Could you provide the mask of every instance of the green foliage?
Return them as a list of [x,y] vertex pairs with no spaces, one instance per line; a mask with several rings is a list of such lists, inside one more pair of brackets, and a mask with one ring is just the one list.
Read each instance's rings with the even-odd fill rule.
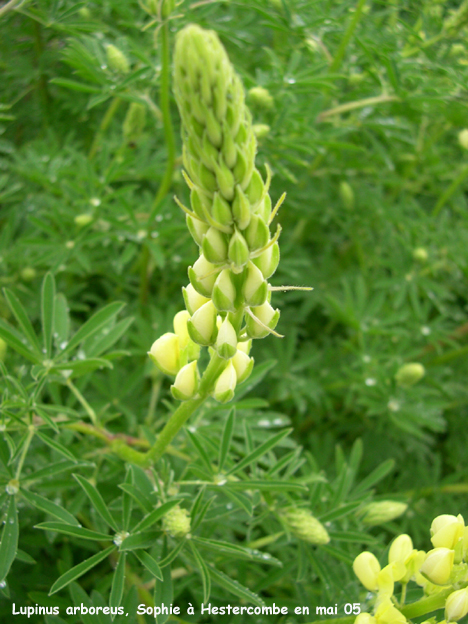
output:
[[[428,524],[437,513],[468,514],[466,445],[467,385],[467,153],[457,136],[467,126],[468,34],[458,3],[398,0],[392,2],[273,0],[161,3],[32,0],[0,8],[2,87],[0,111],[0,339],[0,416],[0,513],[5,522],[0,537],[0,616],[7,622],[15,605],[60,605],[60,618],[48,615],[44,622],[92,622],[94,616],[65,615],[67,605],[123,607],[130,617],[100,614],[103,622],[155,621],[151,616],[136,616],[137,605],[178,604],[183,622],[219,621],[199,614],[201,602],[287,606],[297,622],[314,621],[316,605],[353,603],[366,600],[350,565],[365,546],[380,557],[395,534],[411,533],[416,548],[426,547]],[[281,224],[281,261],[271,283],[314,287],[314,292],[273,292],[281,317],[277,330],[286,337],[254,341],[254,370],[229,404],[204,403],[155,464],[147,454],[176,407],[167,382],[146,356],[155,338],[171,329],[173,315],[184,307],[181,289],[198,252],[172,195],[189,206],[189,195],[182,174],[180,123],[170,84],[173,36],[190,22],[217,32],[245,86],[255,125],[267,127],[258,138],[257,168],[271,167],[273,204],[285,189],[288,195],[276,218]],[[283,518],[285,509],[305,510],[325,526],[331,542],[314,547],[290,531]],[[392,521],[371,528],[362,520],[367,504],[381,500],[408,503],[408,512]],[[165,530],[164,515],[178,507],[190,514],[190,535],[175,537]],[[425,371],[414,384],[400,383],[397,373],[409,363],[420,363]],[[297,605],[310,606],[310,616],[294,616]],[[222,616],[226,622],[249,622],[246,616]],[[108,62],[118,49],[126,63]],[[274,616],[257,616],[258,624],[275,621]],[[195,607],[195,616],[185,614],[189,602]]]

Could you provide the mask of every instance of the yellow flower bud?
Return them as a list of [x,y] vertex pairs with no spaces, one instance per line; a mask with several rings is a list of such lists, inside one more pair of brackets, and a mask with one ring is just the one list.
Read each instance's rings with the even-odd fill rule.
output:
[[191,316],[203,305],[209,301],[209,299],[198,293],[190,283],[188,286],[182,289],[185,303],[188,311]]
[[219,329],[216,344],[216,349],[218,354],[221,358],[228,359],[232,358],[236,354],[237,348],[237,334],[229,320],[226,318],[222,323]]
[[181,348],[186,347],[190,340],[190,338],[187,327],[187,323],[190,318],[189,311],[183,310],[174,315],[173,324],[175,334],[179,337],[179,343]]
[[441,547],[432,550],[427,553],[425,560],[420,569],[421,574],[432,583],[439,585],[444,585],[448,583],[452,571],[454,560],[454,551],[450,549]]
[[206,297],[211,297],[213,287],[217,277],[218,272],[215,266],[206,259],[202,254],[194,264],[188,271],[190,282],[198,293]]
[[178,538],[182,538],[190,533],[191,524],[190,513],[177,505],[168,511],[164,516],[162,525],[164,531],[173,537]]
[[210,228],[205,222],[191,216],[187,214],[186,219],[187,226],[192,237],[197,245],[201,246],[203,242],[203,238]]
[[446,601],[445,608],[445,618],[447,622],[454,622],[464,617],[468,612],[468,588],[464,588],[456,591],[449,595]]
[[413,249],[413,259],[422,264],[426,262],[427,262],[429,256],[427,250],[424,248],[420,247]]
[[213,344],[216,338],[217,331],[216,320],[216,309],[210,300],[196,311],[192,317],[187,322],[187,328],[191,339],[196,343],[202,346],[208,346]]
[[279,247],[278,243],[276,242],[265,250],[258,256],[252,260],[255,265],[260,269],[265,279],[267,279],[272,276],[275,272],[279,263],[280,256]]
[[166,374],[171,375],[175,375],[178,373],[180,366],[180,354],[179,339],[177,335],[173,333],[165,333],[154,342],[148,354],[153,362],[157,365],[160,370]]
[[249,256],[249,249],[245,239],[240,232],[236,230],[236,232],[232,235],[229,243],[228,256],[229,260],[232,264],[232,269],[234,273],[240,273],[244,266],[248,262]]
[[183,401],[191,399],[196,395],[199,383],[199,376],[196,359],[181,368],[177,375],[174,383],[171,387],[171,391],[175,399]]
[[394,590],[394,578],[393,574],[394,570],[394,564],[389,564],[382,569],[378,574],[377,579],[378,597],[377,604],[380,604],[382,601],[392,597]]
[[210,262],[214,264],[221,264],[226,262],[227,256],[227,248],[228,250],[226,239],[224,234],[214,227],[210,227],[207,231],[203,238],[202,247],[204,257]]
[[219,402],[226,403],[232,400],[237,382],[237,376],[231,359],[227,366],[217,379],[212,396]]
[[219,273],[213,288],[212,297],[213,303],[218,311],[236,312],[236,289],[233,283],[231,271],[225,269]]
[[266,302],[268,293],[268,285],[264,278],[262,273],[258,267],[251,262],[249,262],[246,268],[244,282],[242,288],[242,292],[246,306],[254,307],[259,306]]
[[250,375],[252,371],[254,363],[254,359],[250,357],[244,352],[239,349],[238,348],[232,360],[232,362],[236,371],[237,378],[237,382],[241,383],[247,379]]
[[249,355],[252,344],[252,339],[244,341],[240,341],[237,345],[237,349],[245,353],[245,354]]
[[354,621],[354,624],[376,624],[376,620],[374,616],[373,616],[369,613],[365,612],[361,612],[356,618]]
[[379,501],[367,505],[359,512],[363,514],[362,521],[365,525],[374,526],[388,522],[402,515],[407,509],[408,505],[404,503],[393,501]]
[[413,544],[409,535],[403,534],[395,539],[390,548],[388,558],[389,562],[393,567],[393,577],[396,582],[404,578],[407,573],[407,570],[405,565],[407,558],[413,553]]
[[389,597],[380,604],[375,613],[375,618],[378,624],[406,624],[407,621],[403,614],[394,606]]
[[378,587],[377,582],[381,567],[376,557],[371,553],[366,551],[359,554],[354,561],[353,566],[354,572],[364,587],[371,591],[376,591]]
[[419,363],[409,363],[404,365],[399,369],[395,375],[395,379],[398,385],[403,387],[407,387],[411,386],[415,384],[423,378],[425,374],[425,370],[423,365]]
[[461,147],[468,150],[468,129],[463,129],[458,135],[458,140]]
[[279,310],[275,310],[268,302],[266,302],[259,307],[255,307],[251,310],[254,315],[262,324],[259,323],[249,315],[246,315],[246,330],[249,337],[258,339],[266,337],[270,332],[264,328],[274,329],[278,322],[280,314]]
[[431,533],[431,542],[435,548],[442,547],[454,549],[459,539],[463,537],[465,528],[463,516],[459,515],[456,517],[452,515],[445,514],[437,517],[432,522],[430,531]]

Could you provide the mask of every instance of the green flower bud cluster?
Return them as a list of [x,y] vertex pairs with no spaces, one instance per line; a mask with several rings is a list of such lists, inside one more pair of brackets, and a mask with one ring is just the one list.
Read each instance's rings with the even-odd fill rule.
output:
[[163,530],[174,538],[182,538],[186,536],[190,533],[191,525],[191,520],[189,512],[178,505],[176,505],[165,514],[163,518]]
[[282,512],[280,516],[284,523],[288,531],[301,540],[313,544],[327,544],[330,540],[328,533],[324,526],[306,509],[302,508],[289,508]]
[[[263,338],[274,331],[281,314],[270,305],[271,289],[267,281],[276,270],[279,260],[278,232],[272,237],[269,227],[279,205],[273,209],[268,191],[270,179],[269,171],[265,182],[255,166],[256,142],[241,82],[216,34],[190,24],[177,35],[175,51],[174,89],[182,120],[183,156],[186,180],[191,192],[191,210],[181,205],[187,214],[188,229],[199,248],[199,257],[188,270],[190,283],[183,291],[186,307],[186,328],[190,346],[209,347],[211,355],[225,361],[210,392],[217,401],[226,402],[232,399],[236,385],[247,378],[253,368],[253,359],[249,357],[251,339]],[[153,346],[150,355],[164,373],[177,376],[172,390],[175,397],[185,400],[196,396],[199,377],[194,361],[198,356],[181,358],[178,331],[160,338]]]
[[107,61],[109,68],[118,73],[127,74],[130,70],[130,65],[128,60],[125,54],[118,48],[112,44],[107,44],[106,49]]

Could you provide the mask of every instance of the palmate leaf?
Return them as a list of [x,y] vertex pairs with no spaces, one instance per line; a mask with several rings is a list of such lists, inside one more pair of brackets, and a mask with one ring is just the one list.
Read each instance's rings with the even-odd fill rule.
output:
[[[163,604],[168,605],[173,602],[173,586],[171,572],[171,568],[169,565],[162,571],[163,579],[160,581],[156,580],[154,595],[154,601],[155,605],[159,605]],[[163,624],[169,619],[169,614],[162,614],[157,616],[156,624]]]
[[209,569],[202,557],[198,551],[192,540],[190,543],[192,553],[196,561],[202,578],[203,588],[203,592],[204,596],[203,601],[204,603],[208,603],[210,595],[211,589],[211,579]]
[[4,294],[9,306],[24,334],[37,355],[41,358],[41,350],[39,340],[26,312],[20,301],[18,299],[11,291],[5,288],[4,290]]
[[[122,600],[124,588],[125,575],[126,553],[121,551],[119,558],[114,574],[112,584],[110,598],[109,602],[110,606],[117,610],[120,605]],[[111,616],[112,621],[115,616]]]
[[226,472],[226,475],[230,475],[242,470],[256,460],[261,457],[278,444],[284,438],[291,433],[292,429],[288,429],[279,433],[266,441],[256,449],[254,450],[243,459],[235,464],[231,469]]
[[83,489],[96,511],[108,526],[116,532],[118,532],[119,528],[115,520],[112,516],[101,495],[95,486],[90,483],[90,482],[79,475],[74,474],[72,475]]
[[53,531],[56,532],[81,539],[99,541],[108,541],[112,539],[110,535],[94,531],[78,526],[56,522],[45,522],[37,525],[34,527],[40,529]]
[[106,549],[96,554],[70,569],[56,580],[50,589],[49,596],[59,591],[65,587],[70,583],[83,575],[102,561],[112,552],[117,548],[115,546],[111,546]]
[[224,573],[218,570],[211,564],[209,567],[211,578],[216,584],[237,596],[247,601],[261,607],[265,604],[261,598],[237,581],[232,579]]
[[46,513],[54,516],[60,519],[61,521],[72,525],[79,526],[79,524],[75,517],[62,507],[56,503],[45,498],[35,493],[22,489],[21,490],[21,495],[32,505],[38,509]]
[[162,581],[163,579],[163,574],[160,567],[158,563],[150,554],[145,551],[139,552],[134,552],[134,554],[143,566],[156,578]]
[[41,355],[36,354],[35,350],[27,346],[25,337],[19,332],[2,319],[0,317],[0,337],[12,348],[28,360],[36,364],[40,363],[42,359]]

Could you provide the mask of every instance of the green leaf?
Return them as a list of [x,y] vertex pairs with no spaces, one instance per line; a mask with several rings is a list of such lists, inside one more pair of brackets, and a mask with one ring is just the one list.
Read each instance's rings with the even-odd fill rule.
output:
[[79,475],[73,474],[72,476],[76,479],[90,500],[94,508],[108,526],[116,532],[119,532],[119,527],[109,511],[99,491],[90,482]]
[[112,539],[112,537],[106,534],[94,531],[78,526],[56,522],[44,522],[35,526],[35,528],[52,531],[78,538],[87,540],[104,541],[108,541]]
[[113,364],[106,359],[100,358],[85,358],[87,359],[70,361],[60,364],[55,365],[49,370],[54,371],[70,371],[74,377],[80,376],[96,370],[105,368],[109,369],[113,369]]
[[2,319],[0,317],[0,337],[12,348],[28,360],[36,364],[40,363],[42,359],[42,356],[40,357],[22,341],[25,339],[19,332]]
[[[121,551],[119,558],[114,574],[113,579],[109,603],[110,607],[112,607],[117,610],[121,603],[123,595],[125,578],[125,573],[126,553]],[[111,616],[112,621],[116,616]]]
[[38,415],[43,419],[45,423],[57,433],[61,432],[60,431],[59,427],[57,425],[47,413],[47,412],[40,407],[36,405],[35,408],[34,408]]
[[175,560],[181,550],[185,547],[187,541],[184,537],[179,543],[166,557],[159,562],[161,568],[165,568]]
[[156,578],[162,581],[163,579],[163,574],[161,569],[156,561],[150,554],[145,551],[140,552],[134,552],[134,554],[143,566]]
[[224,489],[223,493],[232,501],[238,506],[242,508],[249,516],[253,516],[253,508],[252,501],[248,497],[244,495],[239,492],[235,492],[228,489]]
[[355,531],[329,531],[329,534],[332,541],[341,541],[353,543],[375,543],[377,542],[376,538],[368,534]]
[[[128,493],[123,490],[122,501],[122,523],[124,531],[128,531],[130,524],[131,517],[133,506],[133,499]],[[133,485],[133,472],[132,467],[130,464],[127,468],[127,471],[125,481],[126,485]]]
[[52,339],[55,314],[55,281],[53,276],[50,272],[45,275],[42,286],[41,307],[42,329],[43,327],[44,346],[47,358],[51,358],[52,346]]
[[0,581],[4,581],[8,574],[11,566],[15,558],[17,553],[19,530],[15,496],[10,496],[10,500],[9,503],[2,535],[2,539],[0,543]]
[[154,524],[176,505],[179,503],[180,499],[175,499],[165,503],[148,514],[132,529],[132,533],[135,533],[144,531],[151,527]]
[[41,480],[50,477],[55,477],[59,474],[71,470],[76,470],[78,467],[83,468],[93,468],[95,465],[89,462],[82,462],[63,460],[55,462],[46,467],[39,470],[31,474],[24,478],[24,481],[29,482]]
[[118,314],[125,305],[125,303],[119,302],[113,302],[97,312],[86,322],[80,328],[74,335],[69,342],[66,348],[61,352],[60,357],[66,357],[82,342],[96,333],[112,321],[114,317]]
[[234,465],[230,470],[226,472],[226,475],[234,474],[243,469],[260,457],[266,454],[271,449],[275,447],[280,441],[291,433],[292,429],[287,429],[282,431],[271,438],[267,440],[251,453],[247,455],[244,459]]
[[101,89],[90,85],[78,82],[73,80],[56,77],[57,78],[52,78],[49,82],[53,84],[77,91],[92,93],[100,93]]
[[200,441],[198,436],[187,428],[186,432],[198,453],[202,461],[209,473],[209,474],[213,475],[214,473],[212,465],[203,445]]
[[106,332],[101,336],[96,338],[96,340],[88,347],[86,349],[87,354],[91,357],[97,357],[112,347],[127,331],[130,326],[134,321],[134,317],[129,317],[118,322],[113,328]]
[[80,577],[106,558],[109,554],[115,550],[115,546],[111,546],[104,550],[94,555],[86,560],[75,566],[59,577],[50,590],[49,595],[51,595],[62,589],[70,583]]
[[210,573],[212,578],[217,584],[233,594],[247,601],[258,606],[264,606],[264,602],[258,595],[253,593],[249,589],[242,585],[237,581],[232,579],[222,572],[216,569],[214,566],[210,565]]
[[222,486],[217,485],[213,487],[223,487],[227,489],[239,490],[282,491],[291,491],[302,492],[307,491],[307,487],[297,482],[270,480],[250,480],[246,479],[241,481],[228,481]]
[[146,513],[150,511],[153,507],[151,501],[136,485],[128,483],[121,483],[118,487],[128,494],[140,507]]
[[254,560],[266,564],[282,567],[282,563],[279,560],[267,553],[262,552],[255,549],[246,548],[239,545],[217,540],[198,537],[193,537],[192,540],[209,550],[216,551],[229,556],[246,560]]
[[24,563],[35,565],[37,564],[37,561],[32,558],[29,554],[25,552],[20,549],[17,549],[16,559]]
[[357,502],[344,504],[339,507],[328,512],[323,515],[317,517],[323,523],[332,521],[345,516],[351,513],[361,505],[361,501]]
[[[161,581],[156,580],[154,596],[154,604],[159,605],[163,604],[168,605],[173,602],[173,588],[171,572],[171,567],[167,566],[162,572],[163,578]],[[157,616],[156,620],[156,624],[163,624],[169,619],[169,614],[162,614]]]
[[220,448],[218,464],[218,472],[222,472],[227,455],[230,448],[232,437],[235,420],[235,408],[230,410],[230,411],[225,423]]
[[57,344],[59,349],[65,348],[67,345],[64,343],[69,339],[70,325],[70,320],[67,299],[62,293],[58,293],[55,298],[55,311],[54,334],[56,337]]
[[361,494],[383,479],[386,476],[393,470],[395,463],[394,459],[388,459],[379,466],[373,471],[365,478],[359,483],[352,493],[353,498]]
[[23,497],[32,505],[38,509],[46,513],[54,516],[58,518],[63,522],[71,525],[80,526],[76,518],[65,509],[56,503],[49,500],[44,497],[32,492],[22,489],[19,491]]
[[161,535],[161,531],[150,531],[143,533],[134,533],[125,538],[119,548],[120,551],[126,551],[151,548],[154,544],[156,540]]
[[41,349],[39,340],[26,312],[20,301],[17,298],[11,291],[5,288],[4,290],[4,294],[10,308],[23,332],[28,339],[35,352],[41,357]]
[[190,544],[193,555],[197,562],[200,573],[202,578],[204,597],[203,602],[208,603],[211,590],[211,579],[210,575],[209,570],[203,559],[196,548],[192,540]]
[[37,436],[45,443],[52,448],[69,459],[76,462],[78,461],[74,455],[65,447],[60,443],[50,438],[39,429],[37,429],[36,432]]

